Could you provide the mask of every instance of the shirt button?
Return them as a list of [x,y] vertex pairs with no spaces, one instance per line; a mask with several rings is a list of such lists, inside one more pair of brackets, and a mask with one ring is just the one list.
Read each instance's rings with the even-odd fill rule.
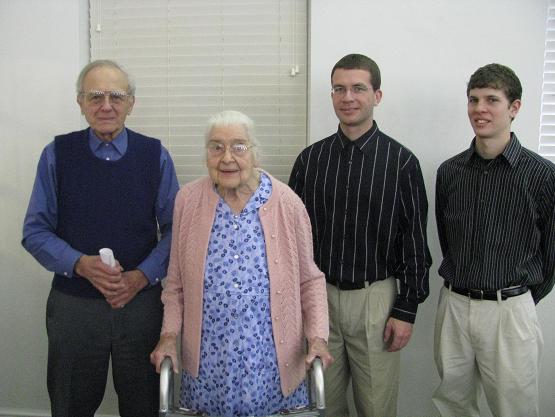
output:
[[68,276],[69,275],[68,272],[64,272],[64,274],[63,272],[64,276]]
[[106,157],[106,160],[109,161],[111,159],[108,157]]
[[234,224],[233,227],[236,231],[238,229],[238,225],[236,224]]
[[239,257],[240,256],[236,254],[235,256],[234,254],[234,259],[238,259]]
[[351,159],[348,163],[350,166],[352,163]]
[[239,286],[239,284],[237,283],[235,283],[233,284],[234,288],[238,288]]

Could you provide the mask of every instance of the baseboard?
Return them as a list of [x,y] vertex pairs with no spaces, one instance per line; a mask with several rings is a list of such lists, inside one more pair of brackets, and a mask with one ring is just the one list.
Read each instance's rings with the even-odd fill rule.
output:
[[[49,417],[51,416],[49,411],[41,410],[19,409],[0,408],[0,417]],[[95,417],[118,417],[114,415],[101,415],[97,414]]]
[[47,411],[36,410],[22,409],[16,409],[0,408],[0,417],[50,417],[50,413]]

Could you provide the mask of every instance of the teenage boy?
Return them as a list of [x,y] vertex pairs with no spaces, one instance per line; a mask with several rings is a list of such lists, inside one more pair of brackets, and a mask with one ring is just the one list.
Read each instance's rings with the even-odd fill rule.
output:
[[467,87],[468,115],[475,137],[468,149],[444,162],[438,169],[436,189],[436,214],[443,259],[439,271],[446,283],[441,290],[435,329],[435,358],[441,381],[432,399],[442,416],[479,416],[478,399],[481,383],[493,416],[538,416],[538,367],[543,341],[537,318],[535,305],[550,292],[554,284],[555,258],[555,165],[522,146],[511,129],[511,124],[520,109],[522,88],[519,79],[510,68],[497,64],[490,64],[478,69],[471,77]]

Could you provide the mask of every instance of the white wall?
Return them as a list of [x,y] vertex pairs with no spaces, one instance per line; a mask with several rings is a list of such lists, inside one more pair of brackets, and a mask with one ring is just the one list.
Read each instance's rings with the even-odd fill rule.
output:
[[[376,112],[376,118],[383,130],[407,145],[419,156],[427,183],[429,199],[432,207],[435,169],[442,160],[466,147],[472,135],[465,113],[465,84],[469,76],[478,66],[495,61],[514,67],[524,86],[523,107],[514,125],[522,141],[532,149],[537,147],[546,6],[547,0],[468,0],[457,2],[446,0],[312,0],[311,20],[310,141],[318,140],[337,129],[329,95],[329,71],[340,57],[351,52],[362,52],[376,59],[382,70],[384,98]],[[81,127],[82,123],[74,96],[74,79],[88,56],[86,0],[0,0],[0,150],[0,266],[0,398],[0,415],[48,415],[49,404],[46,389],[46,341],[44,311],[51,278],[20,246],[21,228],[41,149],[57,134]],[[431,206],[429,233],[434,262],[431,297],[420,309],[413,339],[404,353],[399,416],[434,416],[429,398],[437,381],[432,352],[433,320],[440,281],[436,272],[440,256]],[[555,407],[552,388],[555,384],[555,328],[547,319],[555,314],[555,294],[538,306],[546,343],[542,366],[542,415],[549,415]],[[100,413],[117,414],[111,383]]]
[[[513,126],[524,145],[536,151],[538,144],[545,26],[547,0],[461,0],[313,0],[311,9],[310,56],[310,139],[313,143],[338,129],[330,98],[330,71],[337,60],[348,53],[362,53],[375,59],[381,69],[383,98],[374,115],[381,129],[406,145],[419,157],[426,183],[430,207],[428,233],[434,263],[430,278],[432,290],[429,299],[420,306],[412,340],[403,353],[398,416],[428,416],[435,415],[430,399],[438,381],[433,358],[433,328],[438,294],[442,281],[436,272],[441,259],[434,214],[435,171],[442,161],[468,147],[473,135],[466,114],[466,83],[471,74],[480,66],[493,62],[503,63],[513,68],[523,83],[523,106]],[[555,293],[551,295],[539,304],[538,311],[543,327],[545,343],[541,374],[541,416],[554,415],[555,355]]]
[[[46,366],[47,344],[45,325],[45,305],[52,277],[20,245],[22,223],[35,175],[36,165],[42,149],[57,134],[81,128],[82,124],[79,110],[75,100],[75,79],[80,69],[88,59],[87,0],[0,0],[0,178],[0,282],[0,351],[2,355],[0,362],[0,416],[31,415],[48,415],[49,403],[46,388]],[[113,388],[100,411],[115,415]]]

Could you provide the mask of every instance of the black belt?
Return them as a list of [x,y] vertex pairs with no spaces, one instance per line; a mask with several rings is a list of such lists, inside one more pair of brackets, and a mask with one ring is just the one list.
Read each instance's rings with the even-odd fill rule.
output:
[[[472,299],[483,300],[497,301],[497,290],[488,290],[468,289],[462,288],[452,287],[448,281],[444,282],[445,287],[456,293],[461,295],[466,296]],[[522,295],[528,291],[528,287],[525,285],[516,287],[504,289],[501,290],[501,299],[504,300],[511,297]]]
[[361,282],[353,282],[341,281],[337,281],[329,284],[333,285],[342,290],[354,290],[361,289],[365,288],[365,281]]

